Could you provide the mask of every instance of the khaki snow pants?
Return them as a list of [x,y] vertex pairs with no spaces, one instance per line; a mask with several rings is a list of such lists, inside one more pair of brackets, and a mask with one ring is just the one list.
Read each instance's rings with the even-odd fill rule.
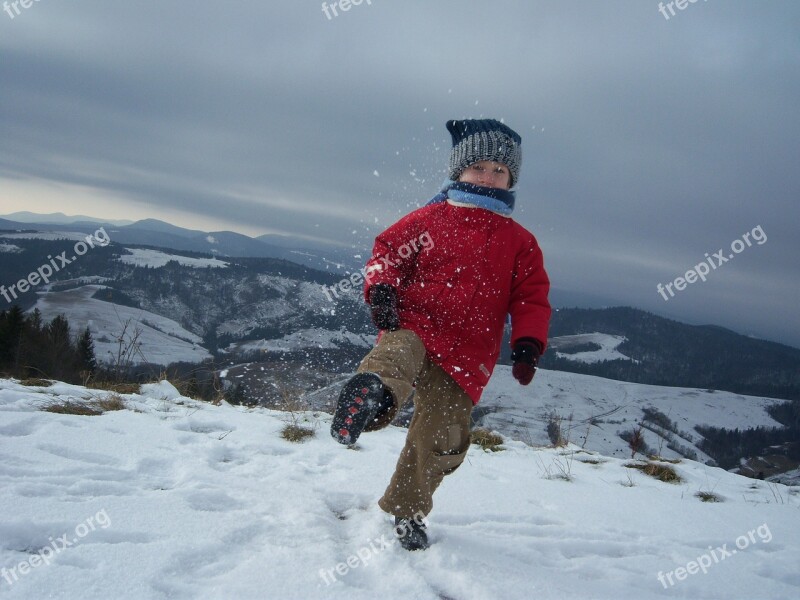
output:
[[381,509],[396,516],[410,518],[420,512],[426,515],[431,511],[433,494],[445,476],[455,471],[465,459],[469,444],[470,417],[473,406],[472,400],[444,370],[429,359],[422,341],[413,331],[403,329],[392,332],[384,332],[379,342],[362,361],[356,371],[376,373],[393,394],[396,401],[392,409],[365,428],[365,432],[385,428],[412,394],[412,384],[416,381],[415,407],[405,443],[389,485],[378,503]]

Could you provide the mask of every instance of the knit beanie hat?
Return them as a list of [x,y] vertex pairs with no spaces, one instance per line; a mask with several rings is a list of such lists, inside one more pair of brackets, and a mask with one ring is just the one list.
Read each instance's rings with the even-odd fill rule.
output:
[[449,179],[456,181],[469,165],[479,161],[492,161],[505,164],[510,170],[510,187],[514,186],[518,180],[521,163],[521,137],[513,130],[497,120],[490,119],[480,120],[451,120],[445,125],[452,136],[453,146],[450,158],[449,173]]

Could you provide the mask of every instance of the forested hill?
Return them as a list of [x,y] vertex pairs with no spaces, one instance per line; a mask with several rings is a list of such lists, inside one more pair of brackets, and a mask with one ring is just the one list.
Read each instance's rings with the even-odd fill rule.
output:
[[[616,349],[631,360],[619,359],[590,363],[550,347],[542,360],[542,366],[552,369],[575,372],[640,383],[725,390],[743,394],[800,400],[800,349],[772,342],[751,338],[717,326],[693,326],[657,316],[628,306],[604,309],[585,309],[571,308],[554,311],[551,329],[551,338],[596,332],[626,338]],[[577,348],[582,352],[590,348]]]

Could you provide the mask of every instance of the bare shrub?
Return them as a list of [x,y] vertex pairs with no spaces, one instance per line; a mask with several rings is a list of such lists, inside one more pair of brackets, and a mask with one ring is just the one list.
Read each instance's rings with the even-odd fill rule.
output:
[[554,447],[563,447],[567,445],[567,442],[563,434],[562,424],[563,420],[561,416],[554,412],[552,412],[548,417],[546,429],[549,440]]
[[482,448],[485,451],[495,452],[505,450],[501,446],[503,439],[500,435],[483,428],[475,428],[470,433],[470,443],[475,444]]

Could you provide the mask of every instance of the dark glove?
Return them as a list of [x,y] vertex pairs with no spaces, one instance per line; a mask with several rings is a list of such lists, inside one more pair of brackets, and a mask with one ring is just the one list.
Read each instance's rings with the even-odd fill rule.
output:
[[533,379],[541,352],[541,344],[536,340],[532,338],[521,338],[515,344],[512,351],[511,358],[513,362],[512,375],[518,380],[521,385],[528,385]]
[[381,283],[370,287],[369,292],[369,301],[372,319],[374,323],[379,329],[384,330],[393,331],[399,329],[400,324],[397,309],[397,294],[395,288],[389,284]]

